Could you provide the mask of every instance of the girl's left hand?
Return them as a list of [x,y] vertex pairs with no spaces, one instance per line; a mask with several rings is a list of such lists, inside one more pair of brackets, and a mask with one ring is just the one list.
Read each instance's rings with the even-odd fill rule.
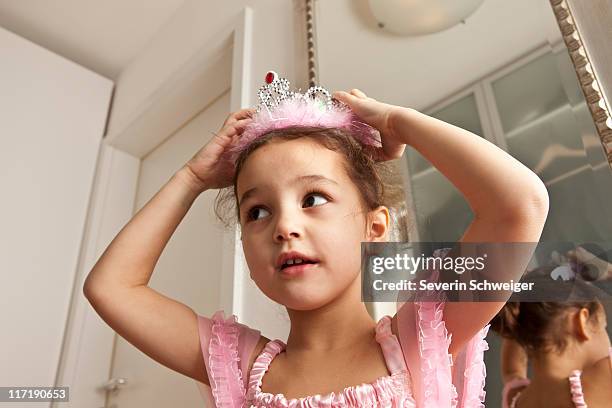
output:
[[589,265],[598,271],[599,279],[612,279],[612,264],[611,264],[592,253],[581,246],[577,246],[576,248],[571,250],[566,253],[567,258],[572,262],[584,265]]
[[401,141],[393,128],[392,116],[398,114],[401,107],[380,102],[372,98],[368,97],[361,91],[357,89],[352,89],[349,93],[342,91],[337,91],[333,93],[333,97],[349,106],[354,113],[364,122],[378,130],[381,134],[382,148],[377,148],[374,152],[374,159],[378,161],[386,161],[400,158],[404,151],[406,144]]

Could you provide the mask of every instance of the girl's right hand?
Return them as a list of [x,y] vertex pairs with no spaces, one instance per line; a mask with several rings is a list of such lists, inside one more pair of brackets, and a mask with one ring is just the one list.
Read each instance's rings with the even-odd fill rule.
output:
[[185,167],[192,175],[197,186],[203,191],[207,189],[219,189],[232,185],[235,170],[234,164],[226,160],[222,160],[223,154],[236,140],[244,130],[245,126],[252,120],[252,117],[255,112],[255,108],[248,108],[231,113],[226,119],[218,133],[188,161]]

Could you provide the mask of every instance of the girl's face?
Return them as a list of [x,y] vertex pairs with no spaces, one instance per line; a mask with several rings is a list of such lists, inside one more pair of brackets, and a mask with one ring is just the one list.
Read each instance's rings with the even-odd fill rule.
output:
[[[342,167],[344,157],[307,138],[300,138],[291,140],[273,140],[254,151],[245,162],[237,180],[237,194],[240,212],[243,251],[250,270],[250,275],[257,285],[269,298],[293,310],[310,310],[323,306],[335,298],[360,276],[361,241],[367,241],[366,232],[366,214],[360,204],[359,192]],[[278,263],[279,257],[288,251],[296,251],[318,262],[308,266],[300,273],[290,273],[281,270]]]

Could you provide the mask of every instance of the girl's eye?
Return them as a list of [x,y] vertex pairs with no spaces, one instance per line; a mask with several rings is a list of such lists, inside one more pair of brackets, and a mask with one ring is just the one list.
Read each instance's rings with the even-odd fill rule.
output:
[[[317,192],[312,192],[307,195],[304,203],[308,206],[316,206],[324,204],[328,201],[325,195],[321,193]],[[269,214],[267,210],[259,206],[255,206],[248,211],[246,217],[248,221],[255,221],[260,219],[259,215],[262,215],[261,212],[262,211]],[[317,201],[317,197],[325,199],[323,202]],[[263,214],[262,218],[266,216],[266,214]]]
[[315,192],[308,195],[306,201],[305,199],[305,203],[308,203],[314,205],[312,206],[316,205],[316,201],[315,197],[321,197],[326,201],[317,205],[325,204],[323,203],[327,202],[327,199],[323,194]]
[[257,211],[262,211],[267,212],[267,210],[266,210],[261,207],[255,207],[251,209],[250,209],[247,214],[247,219],[250,221],[258,220],[259,219],[257,216]]

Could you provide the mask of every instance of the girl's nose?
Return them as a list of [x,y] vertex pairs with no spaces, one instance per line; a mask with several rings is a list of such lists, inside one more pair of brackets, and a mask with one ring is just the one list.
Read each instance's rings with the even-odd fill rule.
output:
[[299,227],[299,222],[295,214],[287,214],[279,216],[279,217],[275,227],[274,234],[274,239],[276,242],[280,242],[291,239],[300,238],[302,235],[301,227]]

